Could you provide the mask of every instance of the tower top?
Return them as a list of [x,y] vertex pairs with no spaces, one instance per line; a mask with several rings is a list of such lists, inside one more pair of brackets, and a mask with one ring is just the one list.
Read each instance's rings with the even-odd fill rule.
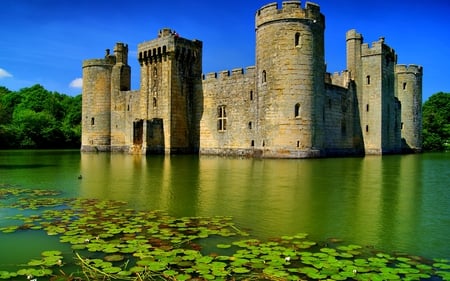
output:
[[324,25],[325,20],[323,15],[321,14],[319,5],[311,2],[306,2],[305,8],[301,8],[301,2],[298,0],[294,0],[290,1],[283,1],[281,8],[278,7],[278,3],[274,2],[266,5],[259,9],[256,13],[256,26],[257,28],[265,24],[279,21],[288,19],[289,20],[301,20],[310,21],[311,23],[320,24]]
[[410,73],[415,74],[422,75],[423,71],[423,67],[418,65],[412,64],[408,65],[402,64],[398,64],[397,66],[396,64],[395,72],[398,73]]

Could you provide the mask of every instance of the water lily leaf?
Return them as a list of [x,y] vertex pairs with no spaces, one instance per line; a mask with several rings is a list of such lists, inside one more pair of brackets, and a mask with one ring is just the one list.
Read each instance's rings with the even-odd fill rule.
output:
[[251,271],[247,268],[243,267],[235,267],[237,268],[233,268],[232,271],[235,273],[242,274],[250,272]]
[[30,266],[40,266],[44,264],[45,262],[42,260],[32,260],[27,263]]
[[179,274],[177,275],[175,280],[181,281],[185,281],[191,279],[191,275],[187,274]]
[[16,272],[0,271],[0,279],[10,279],[17,276],[17,273]]
[[103,258],[106,261],[111,262],[120,261],[124,260],[125,257],[123,255],[117,254],[113,254],[115,255],[108,255]]
[[6,233],[12,233],[19,229],[19,226],[9,226],[5,227],[1,227],[0,230],[1,232]]
[[62,252],[57,250],[47,250],[49,251],[45,251],[40,254],[44,257],[58,256],[61,256],[62,254]]
[[145,267],[141,266],[134,266],[130,268],[129,271],[133,273],[140,273],[144,271],[145,269]]
[[450,268],[450,264],[443,263],[441,262],[436,262],[438,263],[434,263],[433,266],[434,267],[438,269],[447,270],[449,270]]
[[233,245],[227,244],[217,244],[216,247],[222,249],[227,249],[231,247]]
[[112,266],[113,267],[107,267],[102,269],[105,273],[109,273],[111,274],[120,272],[122,269],[120,267],[116,267]]

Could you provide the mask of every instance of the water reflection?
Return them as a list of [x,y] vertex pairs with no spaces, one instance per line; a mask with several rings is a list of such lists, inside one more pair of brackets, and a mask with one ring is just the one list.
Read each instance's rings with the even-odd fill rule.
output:
[[[175,216],[233,215],[239,227],[250,228],[252,233],[262,238],[306,232],[311,234],[313,239],[322,240],[333,237],[340,238],[352,243],[370,245],[383,250],[396,250],[431,256],[450,256],[449,250],[442,244],[450,242],[442,228],[450,230],[450,224],[442,225],[450,218],[444,201],[433,197],[440,196],[433,189],[445,192],[444,197],[449,196],[440,182],[432,188],[424,177],[424,155],[393,156],[337,159],[283,160],[267,159],[263,160],[188,156],[155,156],[147,157],[118,154],[81,154],[80,172],[84,175],[80,185],[80,196],[124,200],[130,202],[134,208],[164,210]],[[430,190],[424,191],[424,181]],[[430,248],[430,242],[439,246]],[[438,203],[433,207],[432,200]],[[436,212],[441,214],[436,219]]]

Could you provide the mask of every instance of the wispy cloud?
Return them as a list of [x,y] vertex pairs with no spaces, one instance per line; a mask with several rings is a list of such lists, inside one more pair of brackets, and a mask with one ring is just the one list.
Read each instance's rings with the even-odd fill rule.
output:
[[69,85],[71,88],[82,88],[83,81],[82,78],[77,78],[72,81],[71,82]]
[[5,78],[12,77],[12,74],[11,74],[2,68],[0,68],[0,79]]

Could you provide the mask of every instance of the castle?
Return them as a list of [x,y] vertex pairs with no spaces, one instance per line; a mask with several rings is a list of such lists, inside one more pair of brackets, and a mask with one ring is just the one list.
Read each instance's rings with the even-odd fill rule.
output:
[[339,73],[327,74],[324,56],[324,40],[325,18],[317,4],[306,2],[304,9],[298,1],[283,1],[281,8],[276,2],[266,5],[256,11],[256,66],[206,74],[202,74],[202,41],[184,39],[169,29],[160,30],[157,38],[138,45],[138,59],[140,66],[140,90],[130,91],[130,68],[128,64],[128,45],[117,42],[111,55],[108,49],[104,58],[83,61],[82,118],[82,151],[117,151],[135,154],[167,153],[191,153],[272,158],[304,158],[354,155],[385,154],[421,151],[421,135],[422,67],[415,65],[398,65],[396,52],[387,45],[382,38],[370,45],[363,42],[363,36],[353,29],[346,33],[346,53],[347,69]]

